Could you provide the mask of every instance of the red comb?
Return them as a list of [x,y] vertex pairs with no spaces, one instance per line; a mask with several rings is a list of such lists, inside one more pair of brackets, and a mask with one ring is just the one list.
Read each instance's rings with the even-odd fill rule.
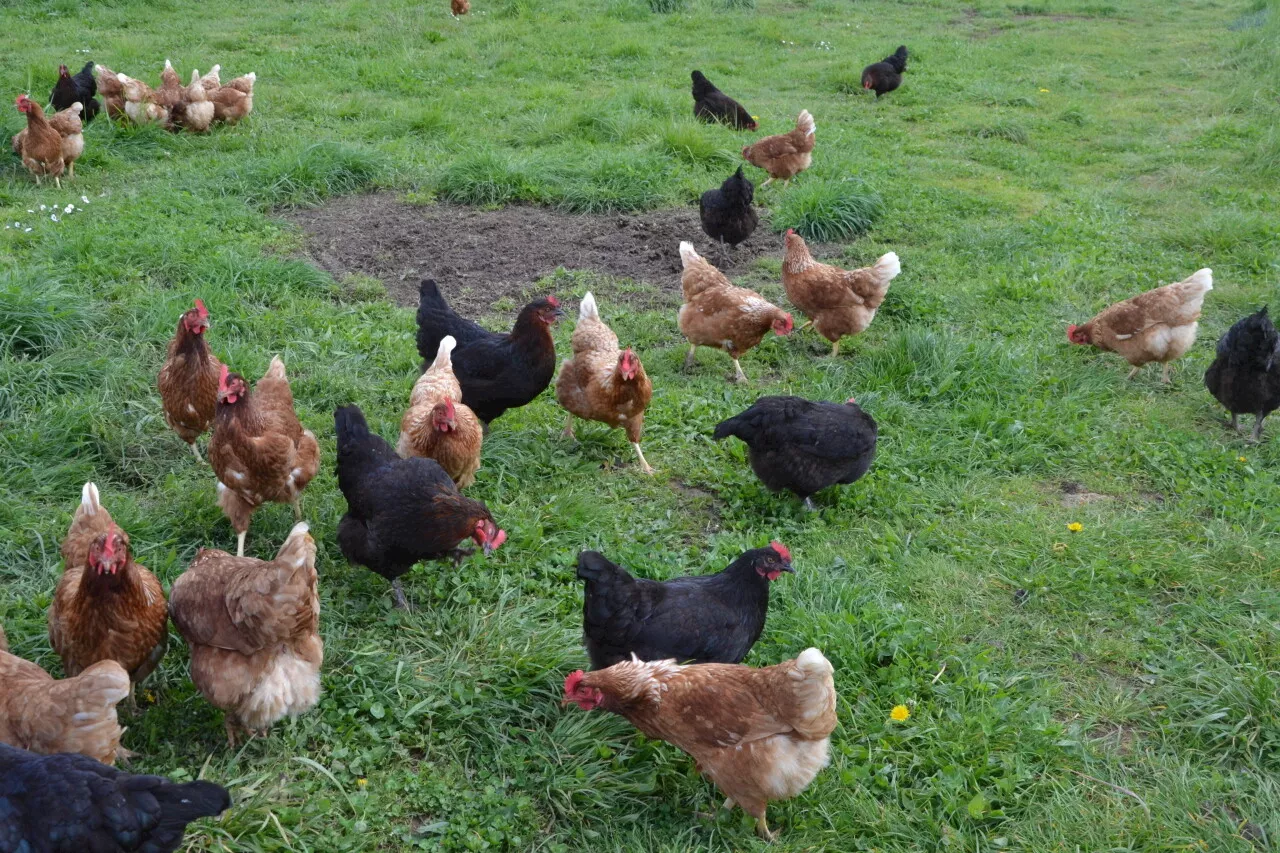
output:
[[1069,340],[1072,340],[1072,336],[1078,327],[1074,324],[1070,324],[1067,329],[1067,335]]
[[582,670],[578,670],[569,674],[565,679],[564,688],[566,696],[575,694],[585,674]]
[[549,295],[547,298],[548,303],[553,307],[559,308],[560,304],[557,298],[553,295]]
[[208,317],[209,313],[206,308],[201,298],[196,298],[194,304],[199,316],[203,319]]
[[229,374],[229,368],[223,363],[220,368],[219,385],[220,390],[225,390],[227,387],[227,381]]
[[770,545],[782,558],[788,562],[791,562],[791,555],[789,549],[779,541],[775,540],[770,543]]

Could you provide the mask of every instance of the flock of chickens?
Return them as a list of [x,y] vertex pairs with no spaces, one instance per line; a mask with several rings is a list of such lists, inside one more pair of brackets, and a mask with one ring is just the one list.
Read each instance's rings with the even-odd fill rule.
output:
[[[298,420],[284,363],[277,357],[254,386],[215,357],[207,343],[210,313],[200,299],[181,316],[157,380],[166,421],[203,462],[196,441],[206,432],[218,503],[237,535],[237,553],[203,548],[166,594],[156,577],[133,558],[128,534],[113,521],[94,483],[86,483],[60,552],[65,565],[48,612],[49,638],[67,677],[57,681],[37,666],[8,653],[0,630],[0,798],[27,808],[0,813],[0,850],[174,850],[188,820],[225,811],[231,800],[220,786],[132,776],[108,766],[127,756],[116,708],[154,670],[167,650],[170,620],[189,648],[191,680],[210,703],[223,711],[230,746],[318,702],[322,661],[315,543],[302,519],[301,498],[321,463],[317,437]],[[584,584],[583,638],[593,669],[565,677],[564,703],[619,713],[647,735],[677,745],[770,839],[766,805],[800,793],[826,764],[836,718],[833,667],[815,647],[773,667],[740,665],[764,629],[771,583],[794,570],[788,547],[776,541],[743,553],[720,573],[658,582],[637,578],[593,550],[580,553],[576,573]],[[504,412],[532,403],[552,384],[558,359],[550,329],[565,312],[553,295],[526,304],[508,333],[494,333],[455,313],[433,279],[420,286],[416,344],[425,368],[412,387],[396,446],[371,431],[359,406],[342,406],[334,413],[338,483],[348,505],[336,534],[343,555],[390,580],[396,607],[410,607],[399,579],[420,561],[465,559],[467,539],[488,555],[508,539],[484,502],[463,495],[480,470],[484,437]],[[251,110],[254,74],[221,86],[216,69],[184,87],[167,61],[159,90],[102,67],[60,71],[51,120],[24,95],[17,100],[29,123],[13,144],[36,176],[69,174],[80,149],[67,143],[97,113],[100,88],[111,117],[201,131],[217,120],[233,122]],[[856,404],[767,396],[714,428],[713,438],[737,437],[748,446],[751,467],[770,490],[791,490],[812,510],[812,495],[832,485],[853,483],[867,472],[876,452],[877,422]],[[575,417],[623,429],[643,472],[653,472],[640,446],[652,386],[637,352],[622,345],[587,292],[554,389],[572,437]],[[688,370],[700,345],[727,352],[739,382],[747,381],[740,360],[767,335],[795,332],[792,315],[730,279],[683,241],[679,329],[689,344]],[[1113,305],[1067,333],[1070,341],[1118,353],[1137,369],[1151,361],[1169,365],[1191,348],[1212,275],[1206,270]],[[901,265],[892,251],[863,269],[845,270],[815,261],[801,235],[787,231],[781,277],[787,298],[839,355],[840,340],[868,329]],[[1231,414],[1255,414],[1255,440],[1268,413],[1280,406],[1280,337],[1264,309],[1236,323],[1220,342],[1205,383]],[[754,230],[753,188],[741,170],[701,200],[703,227],[712,238],[736,246]],[[810,166],[815,136],[814,118],[803,110],[794,131],[744,147],[743,157],[784,182]],[[267,502],[291,503],[298,521],[272,560],[244,556],[252,513]],[[754,131],[756,119],[694,70],[695,115]],[[864,88],[883,94],[899,86],[908,53],[902,48],[864,71]],[[48,817],[76,807],[78,818],[51,828]]]

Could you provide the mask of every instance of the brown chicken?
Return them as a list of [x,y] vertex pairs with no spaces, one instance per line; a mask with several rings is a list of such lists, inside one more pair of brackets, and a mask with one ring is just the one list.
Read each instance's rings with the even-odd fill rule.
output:
[[451,0],[451,12],[455,17],[467,14],[470,9],[470,4],[469,0]]
[[209,313],[200,299],[195,299],[195,306],[180,317],[175,334],[168,345],[168,353],[157,379],[166,422],[190,447],[197,459],[203,461],[195,441],[209,428],[215,416],[222,363],[209,351],[204,334],[210,326]]
[[202,133],[207,131],[213,122],[215,114],[214,104],[209,99],[202,84],[198,70],[193,70],[189,85],[182,89],[182,98],[172,109],[172,122],[175,129],[185,129],[193,132]]
[[682,241],[680,248],[683,270],[681,281],[685,301],[678,311],[678,327],[691,345],[685,363],[686,371],[693,368],[697,346],[705,346],[722,349],[730,355],[735,367],[735,381],[745,383],[747,378],[739,363],[740,357],[759,344],[770,329],[780,336],[788,335],[794,327],[791,315],[770,303],[754,291],[734,286],[724,274],[696,253],[691,243]]
[[221,87],[220,78],[220,64],[215,64],[206,75],[201,78],[201,83],[207,94],[210,93]]
[[118,120],[123,117],[127,118],[125,111],[124,87],[117,73],[105,66],[99,64],[94,67],[97,74],[97,84],[99,93],[103,95],[108,116],[113,120]]
[[573,438],[573,418],[578,417],[624,428],[645,474],[652,474],[653,470],[646,460],[640,446],[645,411],[652,397],[652,385],[639,359],[630,348],[620,351],[617,335],[601,320],[593,294],[587,292],[581,302],[579,319],[572,336],[573,356],[563,362],[556,386],[556,398],[568,413],[564,435]]
[[233,80],[210,91],[206,88],[209,99],[214,105],[214,120],[234,124],[251,113],[253,108],[253,89],[257,73],[249,73]]
[[[83,105],[78,102],[46,119],[48,123],[59,134],[61,141],[61,152],[65,171],[68,176],[74,178],[74,163],[83,153],[84,147],[82,114]],[[25,128],[12,138],[13,153],[21,155],[28,132]]]
[[573,672],[565,680],[565,704],[575,703],[585,710],[600,708],[624,717],[648,737],[667,741],[693,757],[697,768],[726,794],[725,809],[737,804],[756,819],[758,834],[773,841],[777,836],[767,826],[766,809],[768,802],[787,799],[801,793],[829,762],[829,737],[837,723],[833,667],[817,648],[808,648],[794,660],[758,669],[736,664],[677,665],[674,660],[643,662],[634,658],[591,673]]
[[760,186],[761,190],[775,179],[784,179],[784,185],[789,185],[789,180],[811,166],[815,137],[816,125],[811,114],[806,110],[802,110],[797,119],[796,128],[789,133],[767,137],[741,149],[744,159],[767,172],[770,177]]
[[810,319],[801,329],[811,326],[833,344],[831,356],[838,356],[840,340],[843,336],[860,334],[869,326],[884,299],[892,279],[899,274],[901,268],[897,253],[890,252],[881,256],[873,266],[852,270],[845,270],[815,261],[802,238],[792,230],[788,230],[785,237],[786,253],[782,268],[783,285],[789,300]]
[[230,747],[235,748],[239,734],[262,734],[279,719],[304,713],[317,703],[321,690],[320,671],[324,647],[318,628],[320,605],[315,564],[316,547],[305,522],[295,526],[272,562],[234,556],[216,549],[200,549],[190,567],[172,584],[170,606],[173,622],[190,647],[190,671],[193,682],[209,702],[225,712],[225,727]]
[[45,117],[41,107],[25,95],[19,95],[15,102],[17,109],[27,117],[27,128],[13,139],[14,149],[29,172],[34,176],[38,186],[42,176],[52,176],[60,189],[60,177],[64,170],[63,141],[61,136]]
[[1183,281],[1163,286],[1110,306],[1082,326],[1070,325],[1067,331],[1068,338],[1073,344],[1090,345],[1119,354],[1133,366],[1127,378],[1132,379],[1146,363],[1157,362],[1163,364],[1162,383],[1170,382],[1171,362],[1185,354],[1195,342],[1201,310],[1206,293],[1213,289],[1211,269],[1202,268]]
[[77,508],[61,550],[65,566],[48,612],[49,640],[54,651],[61,657],[66,675],[75,676],[99,661],[112,660],[124,667],[133,685],[143,680],[154,670],[168,648],[167,611],[163,589],[154,574],[133,560],[128,535],[115,524],[110,514],[101,504],[97,486],[90,481],[83,486],[81,503]]
[[130,678],[120,664],[107,660],[92,665],[76,676],[56,681],[40,667],[0,648],[0,742],[42,754],[79,753],[109,765],[130,755],[120,744],[123,729],[119,726],[116,705],[130,693]]
[[143,82],[122,73],[116,75],[123,88],[124,108],[125,115],[135,124],[143,124],[155,122],[165,126],[169,125],[171,117],[169,108],[159,101],[169,100],[169,95],[159,93]]
[[411,393],[410,404],[402,419],[397,451],[403,457],[417,456],[436,460],[460,489],[472,485],[480,467],[483,438],[483,426],[472,410],[461,402],[461,387],[453,372],[451,354],[456,345],[456,339],[446,335],[441,341],[434,361],[416,382]]
[[293,398],[283,363],[277,355],[250,395],[246,379],[221,365],[213,433],[208,448],[209,460],[217,477],[218,502],[237,533],[237,556],[243,556],[245,539],[252,514],[265,502],[291,503],[297,520],[301,520],[300,494],[319,469],[319,448],[314,434],[302,426],[294,410]]

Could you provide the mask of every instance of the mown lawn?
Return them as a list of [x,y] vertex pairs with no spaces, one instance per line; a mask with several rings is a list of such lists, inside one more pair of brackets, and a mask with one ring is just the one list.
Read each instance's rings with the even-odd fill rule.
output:
[[[48,95],[58,64],[93,60],[154,82],[166,56],[183,72],[221,62],[224,78],[257,70],[256,112],[244,125],[197,137],[93,123],[75,181],[39,189],[12,157],[0,179],[0,413],[0,617],[15,651],[59,673],[43,620],[60,567],[57,548],[85,480],[94,479],[139,556],[168,586],[201,546],[232,547],[235,537],[214,502],[214,477],[164,425],[153,380],[179,313],[200,295],[213,313],[213,350],[252,378],[279,352],[287,363],[302,419],[320,436],[325,463],[304,499],[320,547],[326,694],[317,710],[229,753],[218,714],[192,688],[181,643],[171,648],[126,736],[137,770],[227,783],[236,808],[190,833],[192,850],[717,850],[762,848],[741,811],[710,824],[691,815],[719,800],[684,756],[613,717],[558,707],[564,673],[583,664],[575,553],[589,546],[652,578],[719,570],[743,549],[779,539],[791,547],[799,573],[775,585],[770,620],[748,663],[772,664],[815,644],[834,662],[841,703],[831,765],[802,797],[770,809],[782,850],[1244,851],[1280,835],[1280,484],[1280,417],[1258,447],[1229,434],[1200,380],[1218,336],[1243,313],[1280,300],[1280,5],[1231,0],[892,1],[692,0],[665,14],[638,0],[476,0],[467,19],[453,21],[444,2],[51,2],[3,3],[3,92]],[[795,212],[849,176],[884,199],[881,218],[837,257],[852,266],[894,249],[904,265],[875,324],[832,362],[817,337],[771,338],[744,361],[752,387],[726,385],[727,360],[705,351],[689,376],[672,312],[629,313],[611,296],[632,285],[578,272],[542,284],[572,305],[590,287],[622,340],[636,346],[656,386],[644,447],[657,477],[638,475],[621,433],[580,427],[578,448],[559,439],[562,414],[549,395],[495,425],[476,488],[511,537],[492,558],[421,568],[405,580],[415,613],[392,613],[386,582],[343,561],[332,535],[345,506],[333,477],[332,409],[354,401],[392,438],[418,368],[411,312],[336,281],[302,259],[303,234],[279,218],[283,209],[377,188],[466,203],[540,202],[578,213],[686,206],[729,173],[745,135],[692,122],[687,72],[697,66],[779,133],[806,107],[819,123],[813,168],[790,186],[757,193],[765,208]],[[815,516],[758,485],[738,444],[710,442],[710,427],[767,392],[859,401],[882,425],[874,469],[856,486],[820,495]],[[1153,367],[1130,383],[1120,359],[1069,345],[1063,332],[1108,302],[1213,267],[1199,343],[1163,388]],[[913,52],[904,88],[878,101],[859,94],[859,70],[902,43]],[[271,506],[254,517],[249,552],[271,556],[293,522],[288,507]],[[781,300],[779,251],[740,278]],[[54,222],[39,206],[83,208]],[[887,720],[896,703],[912,708],[906,724]],[[676,278],[646,284],[674,294]]]

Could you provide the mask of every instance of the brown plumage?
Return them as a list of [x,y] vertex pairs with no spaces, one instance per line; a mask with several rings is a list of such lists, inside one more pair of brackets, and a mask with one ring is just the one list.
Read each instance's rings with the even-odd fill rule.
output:
[[294,410],[293,398],[283,363],[277,355],[250,395],[247,381],[238,374],[230,374],[224,364],[221,369],[213,433],[208,448],[209,460],[217,477],[218,502],[238,535],[237,555],[243,556],[245,538],[252,514],[262,504],[268,502],[293,504],[296,519],[301,520],[300,500],[302,491],[319,469],[319,448],[314,434],[302,426]]
[[277,720],[311,710],[319,698],[323,643],[318,630],[320,606],[315,565],[316,546],[304,522],[296,525],[273,561],[239,557],[214,549],[201,549],[188,569],[172,584],[170,606],[173,622],[190,647],[190,669],[193,682],[211,704],[223,710],[229,744],[234,748],[241,733],[263,733]]
[[455,17],[467,14],[470,9],[470,4],[469,0],[451,0],[451,12]]
[[[59,134],[62,160],[68,177],[74,177],[74,162],[82,155],[84,148],[82,113],[84,104],[77,102],[47,118],[48,125]],[[15,154],[22,155],[28,130],[24,128],[12,138],[12,147]]]
[[1213,288],[1212,271],[1204,267],[1183,281],[1163,286],[1109,306],[1084,325],[1070,325],[1066,334],[1072,343],[1093,346],[1119,354],[1134,367],[1127,377],[1132,379],[1145,364],[1155,361],[1163,364],[1162,382],[1169,383],[1171,363],[1186,353],[1194,343],[1205,294]]
[[253,90],[257,73],[251,72],[210,90],[208,76],[202,80],[209,100],[214,104],[214,120],[234,124],[249,115],[253,108]]
[[782,268],[783,285],[789,300],[810,320],[802,328],[812,324],[821,335],[833,343],[832,356],[838,355],[840,339],[845,336],[860,334],[869,326],[884,299],[892,279],[897,276],[901,268],[898,256],[891,251],[880,257],[874,265],[849,271],[815,261],[802,238],[791,229],[785,236],[786,253]]
[[201,78],[201,86],[205,89],[206,93],[210,93],[221,87],[220,76],[220,64],[215,64],[206,75]]
[[640,447],[645,411],[652,397],[652,385],[639,359],[630,348],[620,351],[617,335],[601,320],[593,294],[587,292],[582,300],[579,318],[571,339],[573,356],[563,362],[556,385],[556,398],[568,413],[564,435],[573,437],[573,416],[623,428],[638,457],[642,470],[649,475],[653,473]]
[[75,676],[99,661],[112,660],[123,666],[133,684],[143,680],[154,670],[168,648],[167,609],[162,586],[152,573],[132,558],[128,535],[117,526],[101,502],[96,485],[91,482],[84,484],[81,500],[61,548],[65,566],[48,612],[49,637],[52,648],[61,657],[66,675]]
[[103,96],[109,118],[116,120],[126,116],[125,108],[124,88],[118,74],[105,66],[99,64],[94,67],[98,75],[97,82],[98,90]]
[[414,384],[409,407],[403,416],[397,451],[402,457],[417,456],[436,460],[459,488],[465,488],[474,482],[476,471],[480,468],[483,439],[483,427],[475,413],[461,402],[461,387],[452,369],[451,354],[457,342],[452,336],[445,336],[440,343],[435,360]]
[[170,108],[166,104],[172,97],[174,104],[178,99],[169,93],[158,92],[142,81],[121,73],[116,76],[123,88],[124,112],[128,119],[136,124],[157,123],[167,127],[171,120]]
[[793,660],[759,669],[733,664],[676,665],[675,660],[644,662],[634,659],[588,673],[578,671],[566,677],[565,700],[587,710],[598,708],[623,716],[649,738],[664,740],[694,757],[698,770],[714,782],[727,797],[725,808],[737,804],[757,819],[757,831],[767,839],[777,838],[765,821],[767,803],[792,797],[804,790],[829,761],[829,737],[837,723],[833,668],[819,650],[810,647]]
[[678,313],[678,327],[691,345],[685,361],[685,370],[692,369],[697,346],[706,346],[723,350],[729,354],[735,365],[735,381],[746,382],[747,378],[738,360],[758,344],[771,328],[776,334],[785,336],[792,331],[793,323],[791,315],[770,303],[754,291],[734,286],[718,269],[696,253],[691,243],[681,242],[680,250],[683,267],[681,282],[684,299]]
[[767,172],[770,177],[761,186],[761,190],[775,179],[784,179],[785,183],[811,165],[815,139],[816,125],[811,114],[806,110],[802,110],[797,119],[796,128],[790,133],[766,137],[742,149],[744,159]]
[[200,299],[195,299],[195,306],[180,317],[175,334],[169,343],[167,357],[156,379],[166,422],[191,448],[197,459],[201,458],[195,441],[211,426],[216,410],[219,377],[223,365],[209,350],[205,336],[210,324],[209,313]]
[[183,88],[181,100],[172,108],[171,117],[174,129],[185,129],[193,132],[202,133],[208,130],[215,117],[215,106],[209,99],[202,84],[198,70],[193,69],[189,85]]
[[92,665],[78,675],[57,681],[36,664],[17,657],[0,648],[0,742],[41,754],[79,753],[109,765],[130,754],[120,744],[123,731],[118,721],[116,705],[130,693],[130,678],[120,664],[107,660]]
[[14,150],[20,157],[24,166],[34,176],[38,186],[42,176],[54,176],[56,185],[60,188],[60,178],[64,170],[62,137],[45,117],[41,107],[25,95],[19,95],[15,102],[17,109],[27,117],[27,128],[13,139]]

